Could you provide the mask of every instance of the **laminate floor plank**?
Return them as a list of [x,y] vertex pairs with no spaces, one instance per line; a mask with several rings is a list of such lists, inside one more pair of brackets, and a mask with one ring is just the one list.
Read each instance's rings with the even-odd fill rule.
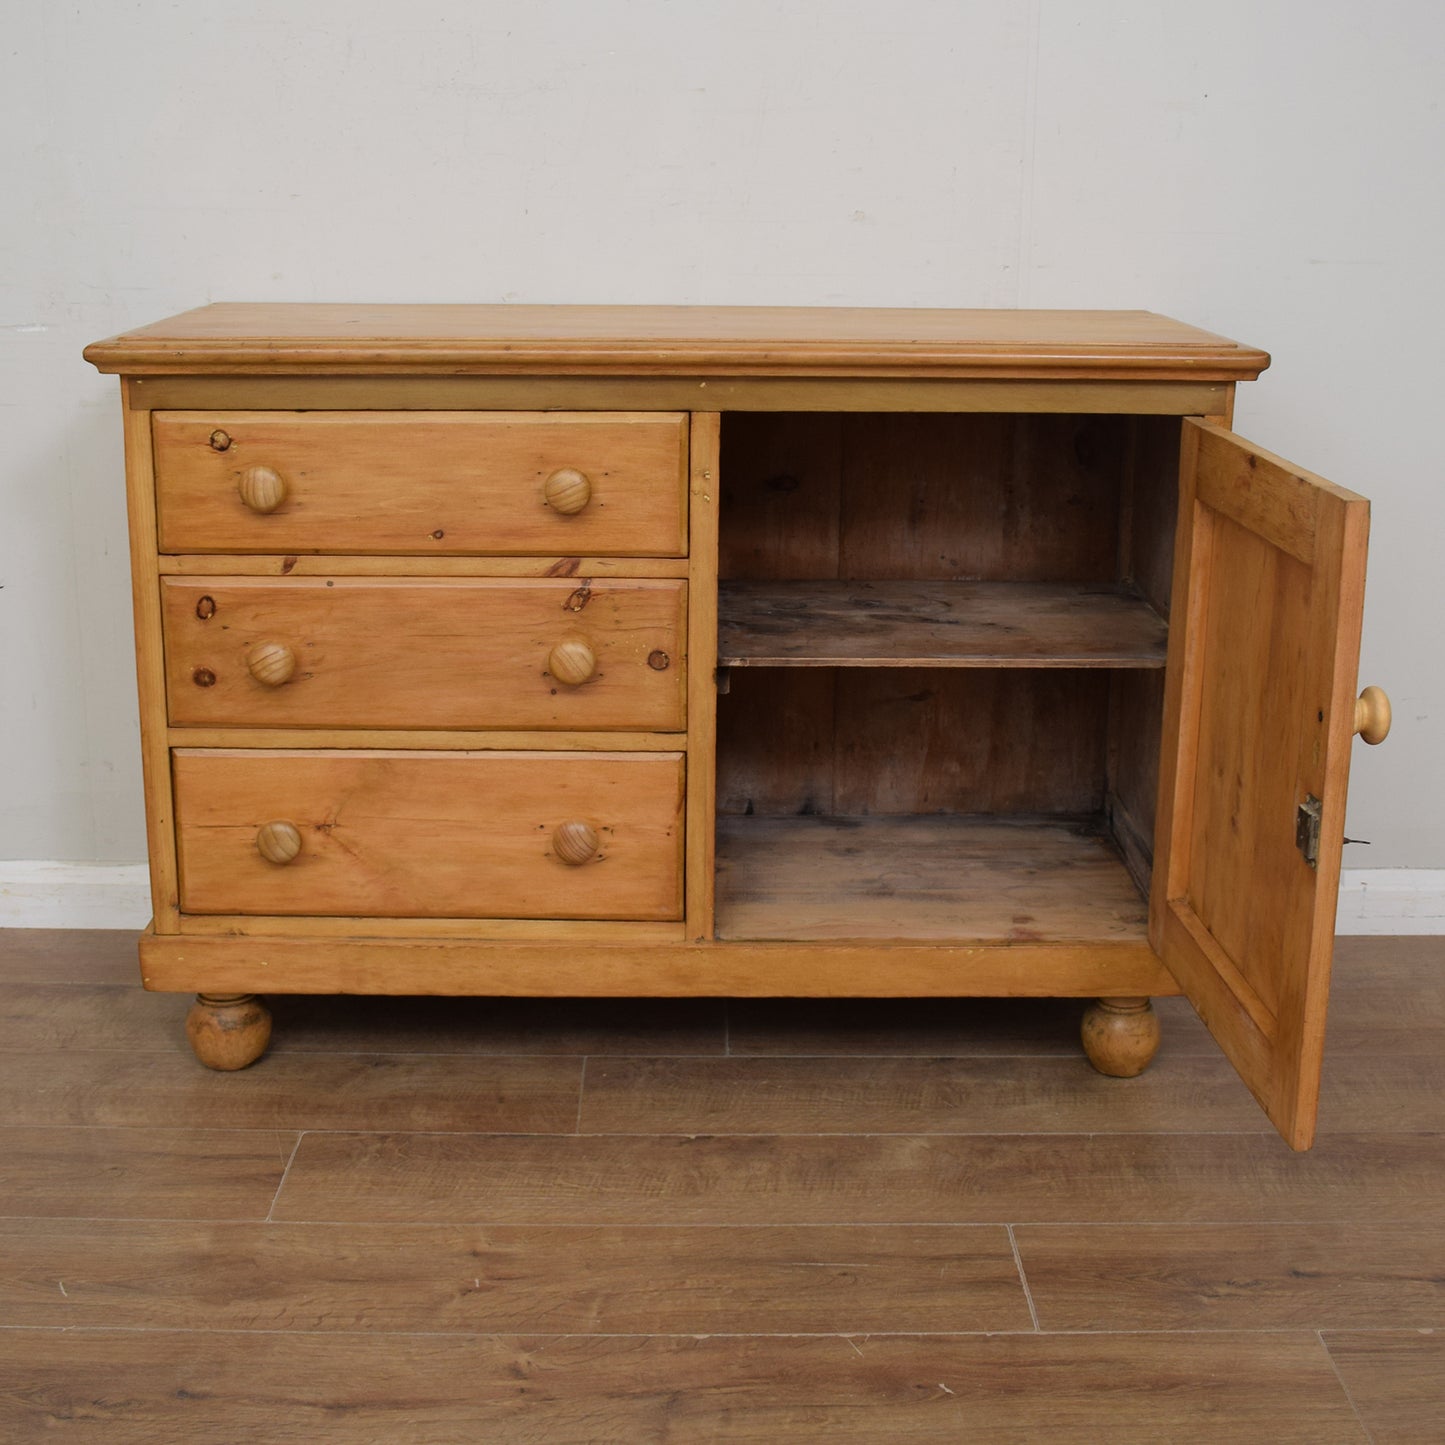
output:
[[138,988],[140,981],[137,935],[135,930],[25,929],[0,928],[0,984],[23,982],[130,985]]
[[1226,1060],[1183,1056],[1162,1057],[1142,1078],[1121,1081],[1098,1074],[1081,1055],[1070,1058],[921,1059],[917,1058],[763,1058],[690,1059],[616,1058],[589,1063],[578,1128],[585,1133],[996,1133],[1171,1132],[1260,1131],[1258,1106]]
[[63,1218],[265,1219],[296,1143],[295,1132],[267,1130],[57,1128],[29,1128],[0,1126],[0,1216],[41,1216]]
[[1023,1225],[1014,1230],[1021,1260],[1043,1330],[1364,1329],[1409,1325],[1445,1327],[1445,1224],[1379,1224],[1366,1221],[1346,1224],[1090,1225]]
[[191,995],[147,993],[136,981],[128,984],[7,982],[0,986],[0,1048],[36,1051],[188,1051],[183,1022],[191,1003]]
[[1398,1053],[1376,1056],[1340,1051],[1326,1056],[1322,1077],[1319,1118],[1320,1131],[1349,1132],[1445,1131],[1445,1054],[1433,1055]]
[[1290,1153],[1272,1132],[1258,1135],[912,1135],[572,1136],[540,1137],[350,1133],[306,1134],[276,1202],[277,1219],[327,1221],[613,1224],[958,1223],[1268,1220],[1445,1220],[1445,1140],[1432,1135],[1328,1136],[1306,1154]]
[[197,1066],[182,1036],[189,996],[143,992],[130,931],[0,930],[0,1440],[207,1441],[719,1441],[1242,1442],[1445,1441],[1445,1065],[1445,938],[1338,940],[1318,1145],[1295,1155],[1272,1132],[1183,998],[1156,999],[1165,1039],[1155,1066],[1133,1082],[1097,1077],[1079,1054],[1080,1000],[570,1000],[276,997],[274,1050],[255,1068],[227,1076]]
[[46,1052],[0,1054],[0,1116],[17,1125],[156,1127],[183,1121],[192,1127],[243,1129],[356,1129],[375,1128],[536,1133],[575,1129],[583,1064],[576,1058],[432,1058],[397,1055],[277,1056],[245,1071],[219,1072],[200,1066],[187,1049],[163,1054]]
[[1438,1445],[1445,1436],[1445,1332],[1411,1331],[1366,1333],[1327,1333],[1322,1337],[1358,1412],[1370,1432],[1375,1445]]
[[12,1331],[0,1367],[0,1424],[9,1440],[100,1440],[112,1445],[175,1439],[198,1445],[252,1438],[269,1442],[490,1441],[582,1445],[647,1442],[773,1442],[986,1441],[993,1445],[1111,1441],[1110,1445],[1206,1441],[1213,1445],[1364,1445],[1367,1439],[1318,1339],[1314,1334],[1228,1335],[713,1338],[579,1337],[151,1333],[142,1352],[130,1332]]
[[237,1224],[30,1220],[0,1221],[0,1320],[12,1325],[152,1329],[604,1333],[762,1333],[1030,1331],[1032,1322],[1008,1233],[1000,1226],[676,1228],[603,1228]]

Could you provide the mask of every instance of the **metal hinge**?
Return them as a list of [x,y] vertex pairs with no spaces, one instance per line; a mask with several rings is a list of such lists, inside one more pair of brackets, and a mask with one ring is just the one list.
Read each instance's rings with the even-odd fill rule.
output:
[[1311,793],[1298,807],[1296,822],[1296,844],[1307,864],[1312,867],[1317,867],[1318,863],[1321,827],[1322,801]]

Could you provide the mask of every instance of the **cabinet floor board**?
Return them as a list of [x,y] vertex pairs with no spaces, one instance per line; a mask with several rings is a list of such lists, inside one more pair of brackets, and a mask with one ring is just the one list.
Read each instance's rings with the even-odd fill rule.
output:
[[872,817],[719,817],[718,825],[717,935],[727,939],[774,940],[873,939],[1069,942],[1134,942],[1144,938],[1146,907],[1113,847],[1078,822],[1055,820],[1023,821],[941,815]]

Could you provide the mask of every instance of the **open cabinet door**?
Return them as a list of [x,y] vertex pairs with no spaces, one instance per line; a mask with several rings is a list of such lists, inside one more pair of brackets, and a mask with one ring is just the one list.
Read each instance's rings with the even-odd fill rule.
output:
[[1313,1143],[1336,910],[1360,633],[1368,520],[1367,501],[1259,450],[1218,425],[1185,419],[1181,455],[1181,506],[1176,549],[1156,854],[1150,905],[1150,942],[1283,1136],[1297,1150]]

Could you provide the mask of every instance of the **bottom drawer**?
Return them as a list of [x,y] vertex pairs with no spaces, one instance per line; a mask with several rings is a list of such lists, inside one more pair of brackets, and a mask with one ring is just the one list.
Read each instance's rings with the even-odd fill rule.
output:
[[684,757],[679,753],[281,751],[193,749],[172,753],[182,912],[286,915],[673,920],[681,918]]

